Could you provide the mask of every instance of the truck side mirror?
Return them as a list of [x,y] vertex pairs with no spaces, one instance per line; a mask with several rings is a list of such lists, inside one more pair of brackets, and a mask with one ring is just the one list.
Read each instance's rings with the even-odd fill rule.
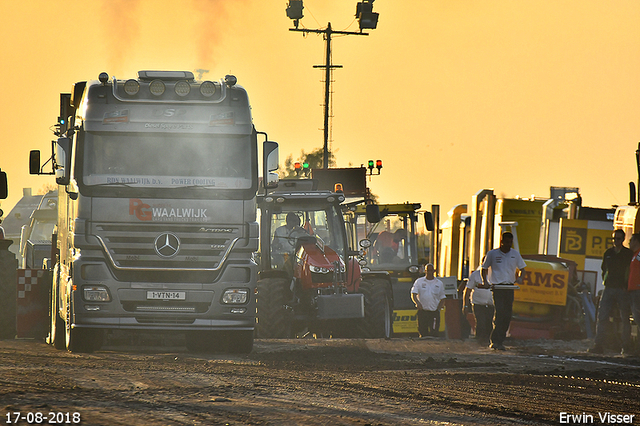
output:
[[263,180],[265,188],[276,188],[278,185],[279,177],[275,172],[279,166],[279,160],[278,143],[270,141],[265,141],[263,145]]
[[434,229],[434,224],[433,217],[432,213],[427,211],[427,212],[424,213],[425,225],[426,229],[429,231],[433,231]]
[[367,205],[366,206],[366,217],[368,222],[371,223],[376,223],[380,222],[381,218],[379,207],[379,205],[375,204],[369,204]]
[[38,150],[32,150],[31,152],[30,150],[29,163],[29,173],[33,175],[33,174],[37,174],[36,175],[40,173],[40,151]]
[[55,170],[56,182],[60,185],[68,185],[70,181],[71,152],[71,143],[69,138],[59,138],[56,143],[56,157]]
[[[7,177],[6,173],[0,170],[0,199],[6,199],[8,196],[8,188]],[[2,216],[0,213],[0,217]]]

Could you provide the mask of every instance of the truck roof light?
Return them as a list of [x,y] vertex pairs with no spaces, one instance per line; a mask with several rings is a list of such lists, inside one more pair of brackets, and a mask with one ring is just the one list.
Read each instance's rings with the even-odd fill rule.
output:
[[124,86],[124,90],[127,94],[132,96],[137,94],[139,91],[140,86],[138,82],[134,79],[130,79],[125,82]]
[[181,80],[176,83],[174,90],[177,95],[182,97],[187,96],[190,92],[191,88],[188,82]]
[[153,80],[150,84],[150,93],[156,96],[159,96],[163,94],[165,90],[165,85],[162,81],[158,80]]
[[224,79],[228,87],[232,87],[237,84],[237,79],[235,76],[231,75],[226,75]]
[[216,91],[216,87],[214,83],[210,81],[204,81],[201,85],[200,87],[200,91],[202,95],[206,97],[210,97],[214,95]]
[[192,81],[194,80],[194,76],[192,72],[188,71],[139,71],[138,76],[140,80],[147,80],[145,81],[160,79],[160,80],[171,81],[183,80]]
[[101,83],[104,84],[108,81],[109,77],[109,75],[105,72],[101,72],[103,73],[100,73],[98,78]]

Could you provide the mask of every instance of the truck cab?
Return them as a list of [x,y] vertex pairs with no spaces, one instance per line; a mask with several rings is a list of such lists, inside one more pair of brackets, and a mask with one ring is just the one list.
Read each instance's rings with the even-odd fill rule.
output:
[[[119,80],[101,72],[97,80],[76,82],[71,93],[60,94],[60,116],[55,128],[58,139],[52,143],[51,172],[43,172],[39,151],[31,151],[30,173],[55,175],[59,197],[56,247],[60,252],[53,271],[50,343],[70,351],[89,352],[99,347],[103,333],[117,331],[185,334],[188,350],[246,352],[252,349],[255,318],[255,292],[257,268],[252,256],[258,247],[258,224],[256,220],[256,195],[258,187],[258,133],[253,125],[247,92],[232,75],[218,81],[197,81],[190,71],[139,71],[137,78]],[[277,143],[266,141],[264,145],[263,168],[267,186],[277,165]]]

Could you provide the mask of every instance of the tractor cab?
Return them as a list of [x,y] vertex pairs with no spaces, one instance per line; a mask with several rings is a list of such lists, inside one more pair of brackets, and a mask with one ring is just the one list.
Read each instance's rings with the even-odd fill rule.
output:
[[407,203],[403,204],[387,204],[379,206],[381,220],[370,224],[366,219],[366,205],[355,206],[349,220],[352,229],[350,236],[352,240],[366,250],[361,262],[363,268],[374,271],[418,272],[419,261],[425,257],[424,242],[418,242],[418,215],[417,210],[421,208],[419,203]]
[[383,276],[363,277],[357,257],[360,253],[349,248],[342,208],[345,197],[343,193],[316,189],[312,180],[297,179],[291,181],[281,180],[278,190],[259,197],[258,202],[261,214],[260,227],[260,262],[257,301],[257,338],[288,338],[311,333],[317,336],[364,337],[388,337],[391,329],[391,317],[392,301],[390,284]]

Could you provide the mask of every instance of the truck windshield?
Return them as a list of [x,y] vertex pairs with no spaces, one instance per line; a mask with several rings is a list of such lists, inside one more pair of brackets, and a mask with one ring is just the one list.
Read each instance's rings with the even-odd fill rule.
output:
[[83,183],[88,186],[119,185],[135,187],[166,188],[197,187],[219,189],[246,189],[252,186],[252,170],[251,137],[247,135],[239,136],[221,135],[91,133],[87,132],[84,136],[83,150],[82,177]]

